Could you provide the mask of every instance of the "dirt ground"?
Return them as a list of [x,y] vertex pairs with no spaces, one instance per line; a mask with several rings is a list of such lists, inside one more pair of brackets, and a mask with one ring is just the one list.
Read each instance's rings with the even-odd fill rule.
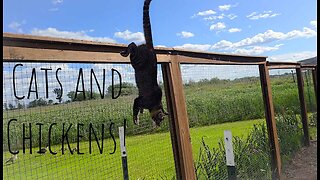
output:
[[317,141],[311,141],[311,143],[309,147],[303,147],[300,151],[295,154],[292,160],[284,170],[283,177],[284,179],[289,180],[293,180],[291,179],[298,180],[316,180],[317,178]]

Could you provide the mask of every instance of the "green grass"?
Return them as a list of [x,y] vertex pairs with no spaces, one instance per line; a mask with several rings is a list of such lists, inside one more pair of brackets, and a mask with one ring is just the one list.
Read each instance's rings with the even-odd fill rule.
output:
[[[94,148],[94,153],[90,155],[88,151],[88,142],[81,142],[80,147],[81,152],[86,153],[83,155],[72,155],[68,152],[63,155],[59,151],[57,155],[46,154],[42,155],[34,154],[38,149],[34,147],[32,155],[28,154],[22,155],[22,150],[20,150],[19,160],[14,164],[3,167],[4,175],[5,179],[22,179],[26,178],[30,179],[51,177],[49,178],[58,178],[73,179],[77,177],[83,179],[89,178],[92,179],[122,179],[122,170],[120,153],[118,146],[116,153],[112,155],[108,154],[114,148],[110,139],[106,141],[105,153],[99,154],[95,143],[93,143]],[[137,179],[145,177],[152,178],[166,177],[169,179],[175,175],[174,161],[171,146],[170,133],[155,133],[157,134],[142,135],[127,137],[126,142],[128,158],[129,175],[131,179]],[[214,147],[223,136],[223,130],[231,130],[234,136],[241,136],[245,137],[253,126],[253,124],[262,123],[264,120],[252,120],[208,126],[204,127],[192,128],[190,130],[192,141],[193,155],[195,159],[198,156],[201,138],[205,137],[206,141]],[[53,146],[52,149],[57,151],[61,146]],[[6,160],[10,155],[7,151],[4,155]],[[77,144],[71,144],[71,147],[75,147]],[[119,143],[118,138],[115,142]]]

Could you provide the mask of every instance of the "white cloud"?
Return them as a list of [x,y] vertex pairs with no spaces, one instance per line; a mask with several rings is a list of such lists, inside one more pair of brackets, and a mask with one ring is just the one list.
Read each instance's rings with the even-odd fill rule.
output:
[[157,45],[154,47],[165,48],[168,46],[162,45]]
[[203,20],[209,21],[213,21],[217,19],[221,20],[222,19],[226,17],[230,19],[231,20],[235,19],[235,18],[238,16],[234,14],[230,14],[226,15],[222,13],[221,14],[213,16],[208,16],[203,18]]
[[310,23],[313,27],[317,28],[317,20],[313,20],[315,21],[310,21]]
[[221,30],[227,27],[225,25],[223,22],[219,22],[210,26],[210,30]]
[[226,16],[231,20],[235,19],[235,18],[238,16],[234,14],[230,14]]
[[113,35],[117,38],[123,39],[127,41],[133,41],[139,43],[145,42],[144,34],[140,32],[133,33],[128,30],[126,30],[122,32],[117,32]]
[[194,36],[194,34],[190,32],[184,31],[180,32],[182,33],[177,33],[177,36],[179,36],[183,38],[189,38]]
[[214,21],[216,18],[216,16],[210,16],[208,17],[204,17],[203,20],[212,21]]
[[304,51],[300,52],[297,52],[282,54],[271,56],[267,58],[268,61],[272,61],[291,62],[295,62],[306,59],[311,58],[317,56],[317,52],[315,51]]
[[14,21],[12,22],[7,26],[16,32],[19,33],[23,33],[23,30],[21,26],[26,23],[25,21],[19,22]]
[[220,11],[226,11],[230,9],[231,5],[220,5],[219,8]]
[[63,3],[63,0],[52,0],[52,3],[55,4],[59,4]]
[[31,33],[32,35],[45,36],[56,37],[72,39],[88,40],[91,41],[108,42],[115,43],[116,41],[108,37],[92,37],[86,34],[86,31],[75,31],[77,32],[69,31],[61,31],[55,28],[40,29],[34,28]]
[[305,27],[304,26],[303,31],[295,30],[285,33],[280,32],[276,32],[272,30],[268,30],[264,33],[260,33],[252,37],[246,38],[237,42],[233,43],[229,41],[223,40],[214,44],[211,48],[214,49],[222,49],[226,50],[239,48],[247,46],[251,46],[279,40],[286,40],[296,38],[308,38],[312,37],[317,36],[317,32],[309,28]]
[[206,16],[216,14],[216,12],[212,10],[208,10],[206,11],[202,11],[197,13],[196,15],[199,16]]
[[238,28],[231,28],[228,30],[230,33],[239,32],[242,30]]
[[270,18],[275,17],[281,14],[277,13],[273,13],[272,11],[264,11],[264,12],[259,14],[256,12],[252,12],[251,14],[247,15],[247,19],[248,18],[252,20],[255,20],[263,18]]
[[174,48],[184,49],[191,50],[204,51],[208,51],[211,46],[212,45],[206,44],[184,44],[181,46],[174,46]]
[[269,47],[271,46],[251,46],[244,48],[236,49],[232,52],[237,54],[252,55],[256,55],[261,54],[265,52],[278,50],[283,44],[278,44],[274,46]]

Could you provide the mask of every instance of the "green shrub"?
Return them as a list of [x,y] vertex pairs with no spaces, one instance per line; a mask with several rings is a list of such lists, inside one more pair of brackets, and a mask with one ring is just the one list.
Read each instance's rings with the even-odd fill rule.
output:
[[[263,123],[255,125],[247,137],[243,139],[236,136],[233,137],[233,145],[237,175],[237,179],[271,179],[270,150],[266,124]],[[294,153],[300,149],[303,141],[303,135],[300,121],[294,113],[293,111],[287,111],[280,116],[276,117],[276,124],[278,132],[282,163],[285,166]],[[226,165],[224,143],[222,138],[219,143],[219,148],[210,148],[205,142],[203,138],[198,159],[195,163],[195,170],[198,179],[227,179],[227,169]]]

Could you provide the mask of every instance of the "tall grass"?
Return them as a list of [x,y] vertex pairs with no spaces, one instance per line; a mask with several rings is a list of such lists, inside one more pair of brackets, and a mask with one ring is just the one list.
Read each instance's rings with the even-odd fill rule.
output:
[[[266,125],[265,123],[261,123],[254,126],[254,127],[246,138],[242,139],[237,136],[233,136],[233,145],[238,179],[271,179],[270,150],[269,142]],[[288,111],[285,113],[276,117],[276,125],[278,130],[278,134],[281,154],[281,159],[284,167],[295,152],[297,152],[302,145],[303,139],[303,135],[300,121],[292,111]],[[195,163],[196,173],[198,179],[227,179],[227,169],[226,165],[224,143],[221,138],[218,148],[210,148],[203,139],[198,159]]]

